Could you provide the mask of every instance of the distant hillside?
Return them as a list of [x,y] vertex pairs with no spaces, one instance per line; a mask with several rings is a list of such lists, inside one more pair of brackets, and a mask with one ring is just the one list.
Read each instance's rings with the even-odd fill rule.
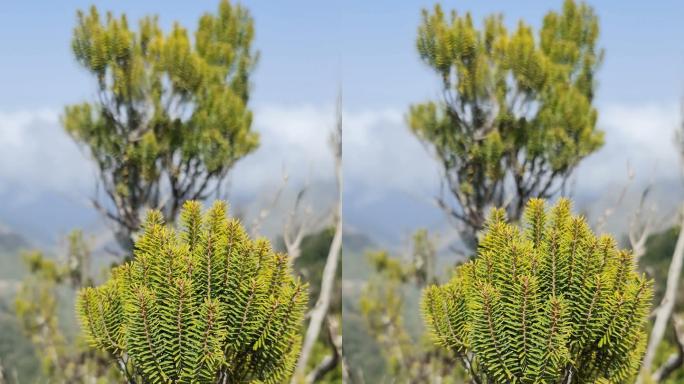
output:
[[367,252],[376,248],[375,244],[366,234],[345,231],[343,235],[343,255],[342,259],[343,275],[343,284],[342,288],[343,300],[343,339],[345,354],[354,368],[352,374],[358,379],[357,375],[363,372],[365,382],[379,382],[381,378],[379,374],[384,371],[385,363],[378,347],[366,330],[364,320],[359,312],[358,303],[363,283],[373,272],[365,257]]
[[361,233],[345,232],[343,235],[343,255],[342,259],[343,277],[343,281],[365,281],[371,273],[371,268],[367,261],[365,256],[367,252],[376,249],[377,245],[366,235]]
[[30,249],[30,244],[24,237],[5,228],[0,228],[0,280],[5,281],[17,281],[21,279],[25,273],[20,254],[22,250]]
[[[655,280],[655,287],[654,304],[660,302],[664,293],[669,268],[679,232],[679,227],[674,227],[649,236],[646,245],[646,252],[640,260],[640,268]],[[680,312],[684,311],[684,294],[679,294],[676,299],[675,312]],[[684,292],[684,273],[680,281],[680,292]]]
[[0,228],[0,252],[14,252],[21,249],[28,247],[29,243],[20,235],[9,230],[5,228]]
[[33,346],[23,333],[14,312],[14,296],[20,282],[27,272],[23,265],[21,252],[31,248],[30,243],[22,236],[4,227],[0,227],[0,361],[11,384],[14,376],[21,383],[27,383],[36,382],[40,376],[40,363],[35,354]]

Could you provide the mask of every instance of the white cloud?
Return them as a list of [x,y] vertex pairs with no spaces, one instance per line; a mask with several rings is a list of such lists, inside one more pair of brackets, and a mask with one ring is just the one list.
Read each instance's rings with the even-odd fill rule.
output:
[[[95,183],[94,169],[87,157],[64,131],[59,122],[59,112],[51,109],[0,112],[0,190],[27,199],[36,194],[25,192],[50,192],[89,195]],[[261,145],[258,150],[238,163],[233,174],[233,188],[238,192],[255,193],[264,188],[280,183],[283,168],[289,173],[293,182],[301,182],[307,177],[313,182],[327,179],[332,181],[332,160],[328,145],[328,136],[335,119],[332,108],[267,106],[256,110],[254,127],[261,135]]]
[[613,184],[624,184],[628,178],[627,163],[634,170],[636,180],[640,182],[654,182],[660,180],[673,180],[679,177],[679,164],[676,150],[673,142],[675,129],[678,127],[680,116],[679,110],[676,104],[654,104],[628,105],[610,104],[600,109],[599,128],[605,131],[605,144],[603,148],[582,162],[577,171],[578,191],[600,191]]
[[328,141],[329,136],[335,121],[334,110],[330,107],[316,107],[309,105],[301,106],[266,106],[256,108],[254,112],[255,119],[253,127],[260,135],[260,146],[255,152],[237,163],[232,176],[232,190],[243,193],[257,193],[274,188],[281,183],[283,172],[287,172],[292,184],[298,184],[307,180],[312,183],[333,180],[333,161]]
[[[659,212],[667,212],[680,198],[681,188],[677,188],[680,168],[673,140],[674,132],[679,123],[680,115],[676,104],[656,104],[630,105],[612,104],[600,107],[599,129],[605,131],[605,147],[581,162],[575,176],[574,194],[578,200],[578,209],[587,209],[594,216],[613,204],[628,180],[627,162],[636,175],[618,214],[614,214],[608,229],[618,232],[628,229],[628,215],[632,214],[644,187],[648,182],[654,186],[651,201],[657,204]],[[440,214],[436,208],[426,203],[439,189],[439,167],[407,128],[400,111],[388,109],[351,114],[346,118],[345,133],[344,164],[348,189],[353,188],[355,201],[345,200],[346,206],[359,217],[348,217],[347,223],[359,224],[371,219],[375,226],[366,226],[367,230],[396,232],[404,229],[405,224],[397,224],[401,219],[397,217],[385,220],[373,218],[379,214],[395,214],[386,210],[375,210],[377,203],[393,202],[408,220],[414,229],[422,226],[449,225],[445,222],[436,225],[435,216],[425,214],[428,209]]]
[[49,109],[31,111],[0,112],[0,191],[12,191],[15,198],[26,200],[39,193],[48,190],[60,193],[72,193],[92,186],[93,170],[83,156],[74,142],[65,134],[58,121],[59,112]]
[[349,184],[353,187],[362,189],[370,196],[378,197],[382,194],[400,191],[412,195],[432,195],[438,182],[438,169],[436,164],[419,142],[409,131],[405,124],[402,111],[394,109],[385,109],[376,111],[364,111],[357,113],[346,113],[345,118],[344,145],[344,170]]
[[[576,175],[578,193],[601,191],[612,184],[623,185],[627,179],[627,162],[634,171],[638,181],[676,180],[679,176],[679,163],[673,140],[675,130],[678,126],[680,117],[677,105],[670,104],[625,105],[612,104],[601,108],[598,127],[605,132],[606,145],[597,152],[581,162]],[[354,187],[362,188],[369,193],[399,191],[418,196],[427,194],[426,199],[436,190],[439,182],[438,166],[407,128],[401,111],[388,109],[347,114],[344,136],[344,160],[345,174]]]
[[[345,207],[370,208],[378,201],[393,202],[387,198],[398,194],[410,199],[415,196],[415,207],[406,211],[407,215],[430,208],[425,202],[432,197],[438,188],[439,176],[437,165],[406,127],[401,109],[386,109],[344,112],[344,161],[345,195],[354,199],[345,201]],[[335,121],[334,105],[269,105],[256,108],[254,127],[261,135],[261,145],[257,151],[239,162],[232,173],[231,191],[250,198],[250,205],[263,203],[280,184],[283,169],[290,175],[290,190],[307,180],[312,184],[332,186],[333,180],[333,167],[328,138]],[[664,181],[676,181],[679,176],[679,165],[672,139],[680,117],[676,104],[612,105],[601,107],[599,127],[606,132],[606,146],[582,162],[577,172],[576,195],[608,195],[624,184],[627,178],[627,160],[634,169],[638,183],[651,182],[661,186]],[[96,179],[91,164],[59,126],[57,110],[45,109],[34,111],[0,112],[0,192],[14,200],[26,202],[42,193],[56,193],[82,198],[90,196]],[[315,191],[323,195],[314,197],[323,206],[332,199],[330,188]],[[588,206],[599,202],[586,202]]]
[[[80,214],[93,212],[85,202],[92,194],[97,180],[93,164],[64,131],[59,122],[59,111],[51,109],[0,112],[0,194],[8,203],[0,220],[18,225],[16,215],[18,206],[36,220],[47,220],[37,207],[47,204],[53,208],[68,206],[73,209],[73,201],[84,208]],[[328,144],[328,138],[334,123],[334,111],[332,107],[296,106],[266,106],[256,108],[254,127],[261,135],[261,145],[254,153],[237,163],[232,173],[230,191],[241,195],[242,213],[252,216],[265,204],[269,204],[269,200],[282,181],[283,169],[290,175],[290,181],[281,201],[289,207],[293,192],[307,179],[313,187],[306,203],[320,207],[323,213],[331,199],[330,188],[320,188],[320,184],[333,183],[333,163]],[[283,209],[276,209],[269,219],[272,231],[279,230],[282,221]],[[52,217],[50,222],[57,221],[63,222],[69,218]],[[93,224],[85,221],[70,225],[83,226]],[[47,239],[55,234],[47,234]]]
[[[642,192],[648,185],[652,188],[646,205],[651,215],[657,218],[659,229],[671,225],[676,206],[681,203],[682,184],[680,179],[681,167],[674,142],[674,134],[680,123],[681,115],[677,104],[651,104],[631,105],[610,104],[599,108],[600,114],[598,125],[605,133],[605,144],[602,149],[582,162],[576,173],[576,184],[575,193],[580,199],[580,207],[588,211],[594,222],[609,209],[612,213],[608,218],[605,229],[614,233],[623,233],[627,231],[633,215],[639,204]],[[630,169],[633,174],[633,180],[629,180]]]
[[[293,182],[316,181],[333,182],[333,163],[329,145],[329,135],[335,123],[335,112],[332,105],[320,106],[307,105],[295,106],[273,105],[255,108],[254,129],[260,133],[261,145],[255,152],[238,162],[233,173],[232,188],[241,192],[254,192],[280,183],[283,170],[287,171]],[[38,191],[79,192],[92,187],[94,174],[88,159],[65,133],[59,123],[57,110],[44,109],[32,111],[0,112],[0,179],[3,189],[29,188]],[[344,112],[344,125],[345,177],[350,186],[367,189],[420,191],[422,186],[435,181],[436,169],[430,157],[404,126],[402,112],[394,109],[376,111]]]
[[[345,111],[343,115],[343,152],[345,193],[352,194],[361,199],[344,203],[368,205],[390,193],[402,192],[420,198],[432,196],[438,182],[438,170],[436,164],[405,126],[402,111],[388,108],[374,111]],[[327,142],[335,120],[335,111],[332,105],[318,106],[304,105],[300,106],[269,106],[256,109],[254,127],[261,135],[261,145],[257,151],[238,163],[232,176],[232,189],[236,192],[261,194],[275,190],[281,181],[283,169],[287,171],[295,185],[307,179],[312,183],[330,183],[334,182],[332,156]]]

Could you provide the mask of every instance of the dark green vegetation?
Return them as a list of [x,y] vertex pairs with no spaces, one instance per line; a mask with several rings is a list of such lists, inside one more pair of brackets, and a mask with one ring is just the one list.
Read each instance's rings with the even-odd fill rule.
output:
[[[640,267],[643,271],[655,280],[654,298],[653,302],[656,306],[661,302],[664,292],[669,268],[679,232],[681,229],[678,227],[673,227],[658,233],[649,236],[646,245],[646,251],[639,261]],[[659,367],[673,354],[680,354],[673,329],[669,327],[662,342],[658,347],[658,352],[655,358],[654,366]],[[669,384],[676,384],[684,382],[684,369],[678,368],[662,383]],[[684,316],[684,295],[678,293],[672,313],[676,316]],[[679,281],[679,287],[684,287],[684,276]]]
[[359,307],[359,298],[363,285],[374,272],[366,257],[364,257],[365,253],[375,248],[374,244],[365,234],[357,233],[345,233],[343,240],[344,246],[344,252],[342,260],[343,274],[342,284],[343,334],[344,351],[352,371],[353,383],[359,382],[361,374],[366,382],[381,382],[382,374],[386,371],[384,358],[382,352],[368,331]]
[[[31,341],[41,362],[41,370],[34,369],[46,382],[69,383],[84,383],[94,380],[101,380],[107,382],[120,380],[116,371],[108,362],[108,356],[85,345],[80,335],[74,310],[75,294],[80,287],[92,285],[93,281],[89,269],[92,256],[80,231],[73,231],[68,237],[68,249],[57,257],[37,251],[25,252],[22,257],[28,272],[21,283],[14,299],[14,309],[24,335]],[[96,258],[100,265],[104,258]]]
[[[458,383],[463,381],[464,374],[461,367],[456,364],[448,353],[434,345],[425,334],[419,312],[421,291],[424,286],[436,282],[438,277],[436,273],[437,254],[432,241],[425,230],[419,230],[412,236],[412,248],[410,253],[400,258],[391,256],[387,251],[373,251],[366,254],[373,275],[368,280],[359,294],[358,310],[363,327],[363,333],[375,341],[358,352],[369,355],[368,360],[358,362],[365,367],[381,366],[383,370],[370,372],[365,377],[376,377],[375,381],[409,383],[432,383],[436,380],[440,380],[444,383]],[[379,349],[382,355],[370,355],[374,349]]]
[[134,260],[114,269],[110,280],[96,288],[86,288],[79,293],[77,308],[83,329],[92,345],[106,351],[116,358],[128,382],[162,383],[171,382],[252,382],[279,383],[288,378],[294,368],[300,347],[300,329],[307,303],[307,287],[293,277],[287,255],[274,253],[266,240],[250,241],[238,221],[226,218],[225,204],[218,202],[202,217],[199,203],[187,202],[181,212],[182,230],[178,233],[164,225],[160,212],[150,211],[143,226],[143,233],[136,243]]
[[[651,235],[648,239],[646,245],[646,251],[640,260],[641,269],[654,279],[657,282],[663,282],[655,286],[654,297],[654,302],[659,303],[664,293],[665,285],[672,255],[673,255],[677,238],[680,228],[673,227],[659,233]],[[677,295],[674,312],[684,312],[684,295]],[[679,286],[684,288],[684,276]]]
[[618,250],[613,239],[608,236],[596,237],[582,217],[572,217],[569,200],[562,199],[548,212],[542,199],[532,199],[524,212],[523,228],[505,222],[505,212],[494,209],[487,224],[475,259],[457,268],[453,278],[446,284],[425,289],[422,306],[426,322],[437,344],[452,351],[469,371],[473,381],[480,383],[516,382],[521,383],[631,383],[637,373],[647,338],[645,327],[652,300],[652,282],[637,274],[632,253]]

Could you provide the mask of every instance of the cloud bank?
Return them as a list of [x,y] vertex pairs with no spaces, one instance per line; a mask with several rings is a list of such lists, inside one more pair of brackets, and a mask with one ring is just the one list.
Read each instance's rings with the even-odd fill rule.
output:
[[20,200],[30,200],[42,191],[50,191],[58,193],[70,193],[92,185],[93,169],[84,158],[76,145],[62,130],[59,123],[59,111],[52,109],[43,109],[34,111],[24,110],[9,112],[0,111],[0,190]]
[[[375,110],[345,111],[343,141],[345,189],[345,221],[348,225],[378,232],[406,232],[410,228],[434,225],[441,220],[441,212],[430,205],[429,200],[437,191],[439,183],[439,167],[407,129],[403,117],[403,110],[392,108]],[[261,148],[237,164],[231,176],[230,194],[254,205],[263,204],[282,182],[283,171],[290,176],[289,189],[294,190],[305,182],[325,186],[316,190],[320,196],[313,197],[322,207],[333,198],[333,163],[327,139],[335,122],[334,105],[266,105],[255,108],[254,129],[261,134]],[[582,162],[576,173],[575,195],[591,208],[608,204],[627,179],[628,161],[636,176],[636,185],[651,183],[657,186],[679,185],[680,166],[672,138],[680,118],[677,104],[653,104],[640,105],[607,105],[600,108],[599,128],[606,132],[606,146]],[[51,108],[32,111],[0,111],[0,194],[11,204],[30,207],[34,199],[57,196],[85,199],[91,195],[96,180],[94,170],[86,157],[60,127],[57,111]]]
[[595,192],[601,191],[608,185],[615,183],[624,183],[627,178],[627,163],[634,170],[636,179],[643,181],[652,180],[676,180],[679,176],[679,160],[674,141],[675,131],[680,123],[681,118],[678,106],[674,104],[659,104],[654,103],[641,105],[610,105],[599,109],[600,113],[598,127],[605,132],[605,144],[603,148],[582,162],[577,172],[579,189]]

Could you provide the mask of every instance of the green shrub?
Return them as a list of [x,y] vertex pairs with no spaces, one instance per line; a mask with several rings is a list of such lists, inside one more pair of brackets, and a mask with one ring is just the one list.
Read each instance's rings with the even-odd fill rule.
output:
[[615,242],[610,236],[596,237],[582,217],[572,216],[570,200],[562,199],[548,212],[542,199],[532,199],[525,210],[523,228],[505,223],[503,210],[494,210],[490,216],[475,259],[458,267],[451,281],[441,286],[431,286],[425,290],[422,305],[424,317],[436,343],[454,352],[464,363],[477,383],[618,383],[629,382],[637,372],[646,342],[645,323],[648,316],[652,294],[652,282],[637,274],[631,253],[617,249]]
[[250,240],[237,220],[227,218],[224,203],[217,203],[202,217],[200,203],[187,201],[181,212],[182,231],[178,233],[163,224],[161,213],[154,211],[149,213],[134,252],[134,260],[114,269],[110,280],[96,288],[86,288],[79,293],[77,308],[83,330],[92,345],[114,354],[129,382],[160,383],[212,382],[231,383],[256,382],[279,383],[291,375],[300,349],[300,329],[307,302],[307,287],[293,278],[287,255],[274,253],[266,240]]

